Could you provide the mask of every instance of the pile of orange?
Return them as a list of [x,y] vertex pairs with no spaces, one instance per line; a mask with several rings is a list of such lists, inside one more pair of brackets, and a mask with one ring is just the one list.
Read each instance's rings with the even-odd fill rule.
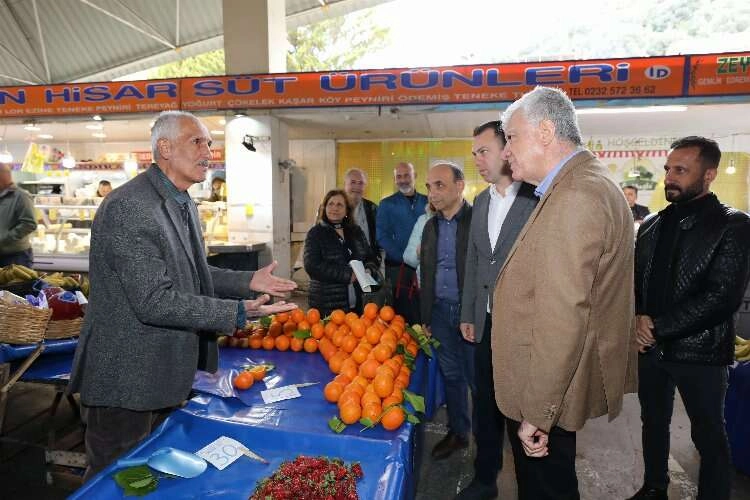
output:
[[346,313],[342,310],[333,311],[325,323],[321,318],[319,311],[313,308],[305,312],[299,309],[275,315],[267,328],[258,328],[248,337],[247,344],[249,348],[270,350],[320,352],[336,377],[324,387],[324,395],[327,401],[338,404],[340,420],[346,424],[353,424],[366,417],[374,424],[379,423],[386,429],[393,430],[399,428],[407,417],[401,405],[403,401],[403,390],[409,386],[411,371],[404,363],[404,355],[398,353],[399,345],[412,356],[416,356],[419,346],[406,330],[405,320],[389,306],[379,307],[373,303],[367,303],[361,316],[353,312]]

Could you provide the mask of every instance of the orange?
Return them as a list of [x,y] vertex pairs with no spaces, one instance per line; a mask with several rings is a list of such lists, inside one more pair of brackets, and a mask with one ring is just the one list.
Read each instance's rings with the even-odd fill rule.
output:
[[373,320],[364,316],[360,319],[367,328],[373,324]]
[[338,327],[338,325],[331,321],[325,325],[324,329],[324,333],[326,337],[331,338],[336,331]]
[[366,392],[362,395],[361,402],[362,406],[364,407],[370,404],[377,404],[379,407],[381,404],[381,398],[376,394],[372,392]]
[[386,430],[394,430],[399,428],[403,423],[405,419],[405,414],[402,408],[395,406],[387,410],[385,414],[381,418],[380,422]]
[[368,343],[374,345],[379,342],[381,336],[381,332],[376,326],[371,326],[366,329],[365,337]]
[[321,318],[319,310],[315,308],[312,308],[307,311],[306,318],[308,322],[312,325],[314,325],[319,322]]
[[343,340],[341,346],[342,350],[348,353],[352,353],[357,346],[358,342],[356,337],[352,335],[347,335]]
[[285,323],[290,319],[290,315],[286,312],[282,312],[275,315],[274,316],[274,320],[281,324]]
[[393,391],[393,378],[386,376],[388,375],[378,374],[373,380],[373,385],[375,389],[375,393],[382,398],[388,397]]
[[297,327],[298,330],[310,330],[311,326],[309,322],[306,321],[308,320],[303,319],[302,321],[298,322]]
[[390,348],[386,345],[381,343],[373,349],[374,356],[377,361],[382,363],[391,357],[392,352]]
[[400,325],[405,325],[405,319],[402,315],[398,314],[396,314],[393,319],[392,322],[397,322],[402,324]]
[[403,374],[399,374],[396,378],[394,382],[394,386],[397,385],[401,387],[402,388],[407,388],[409,385],[410,380],[409,376]]
[[286,351],[289,349],[290,345],[290,341],[289,337],[283,335],[279,335],[281,336],[276,337],[275,344],[276,349],[280,351]]
[[389,396],[385,398],[382,401],[383,408],[387,408],[390,406],[401,404],[400,403],[397,398],[393,396]]
[[363,406],[362,413],[361,417],[369,419],[374,425],[377,422],[379,417],[382,412],[382,406],[378,403],[371,403]]
[[399,373],[398,375],[404,374],[406,377],[410,377],[411,373],[411,371],[407,366],[403,365],[399,368]]
[[365,387],[355,381],[351,381],[345,388],[345,392],[353,392],[357,393],[360,397],[361,398],[365,393]]
[[395,380],[396,374],[393,369],[391,365],[385,363],[378,367],[376,371],[376,376],[381,374],[382,373]]
[[360,367],[360,373],[369,380],[375,378],[377,369],[380,367],[380,363],[374,359],[370,359],[362,363]]
[[251,374],[256,381],[261,380],[266,376],[266,367],[264,366],[256,366],[246,371]]
[[363,313],[364,316],[372,320],[376,319],[378,315],[378,308],[377,304],[373,303],[369,303],[364,306]]
[[337,352],[329,359],[329,368],[332,372],[337,374],[341,372],[341,367],[345,358],[345,353]]
[[263,349],[268,350],[273,350],[275,346],[275,340],[274,338],[270,336],[265,336],[262,341],[262,345]]
[[313,338],[309,337],[304,340],[303,344],[303,348],[306,352],[311,353],[315,353],[318,349],[318,341]]
[[361,375],[357,375],[353,380],[352,382],[359,384],[362,388],[364,390],[362,391],[364,394],[364,391],[369,383],[369,380],[367,379]]
[[295,321],[290,320],[283,324],[283,330],[284,334],[290,334],[297,330],[297,325]]
[[345,324],[346,324],[351,327],[352,323],[355,321],[359,320],[359,316],[354,312],[347,312],[345,316]]
[[351,331],[356,338],[360,338],[364,337],[366,331],[366,327],[363,321],[359,319],[355,319],[350,325]]
[[343,391],[343,387],[339,382],[332,381],[327,384],[324,389],[324,396],[326,400],[333,403],[337,402]]
[[399,403],[403,402],[404,398],[403,393],[401,388],[398,388],[394,387],[394,389],[389,398],[395,398],[396,402]]
[[254,381],[253,375],[245,371],[243,371],[233,379],[233,384],[237,389],[244,390],[249,389],[253,385]]
[[249,337],[248,342],[249,347],[253,349],[258,349],[262,348],[262,341],[264,337],[262,335],[258,334],[254,334]]
[[357,346],[351,354],[352,359],[359,365],[360,365],[367,359],[368,351],[361,346]]
[[270,324],[268,332],[271,336],[275,337],[281,334],[283,330],[283,323],[275,320]]
[[358,407],[360,404],[361,398],[360,394],[352,390],[348,390],[345,388],[341,395],[337,404],[340,408],[349,404],[356,404]]
[[332,322],[337,325],[341,325],[344,324],[345,320],[346,313],[342,310],[338,309],[331,312],[330,317],[331,322]]
[[351,383],[353,381],[349,377],[343,374],[339,374],[332,380],[340,383],[344,387],[345,387]]
[[340,373],[347,375],[350,379],[354,379],[358,373],[358,365],[350,358],[346,358],[342,363],[341,369]]
[[325,329],[325,327],[320,323],[314,323],[310,329],[312,337],[319,340],[324,337]]
[[357,404],[348,404],[340,408],[340,417],[342,421],[346,424],[353,424],[357,422],[361,417],[361,407]]
[[301,321],[305,320],[305,313],[300,309],[296,309],[291,312],[290,316],[292,321],[296,323],[300,323]]
[[386,305],[381,308],[379,312],[379,316],[383,321],[387,322],[391,321],[394,317],[395,316],[395,312],[393,308],[390,306]]
[[417,344],[414,342],[409,342],[406,347],[406,351],[412,356],[416,356],[418,352],[419,348]]
[[299,352],[302,351],[304,343],[303,339],[298,338],[294,337],[291,337],[290,342],[290,349],[295,352]]
[[344,340],[345,339],[347,334],[342,331],[338,330],[333,334],[332,341],[333,345],[337,347],[341,347]]

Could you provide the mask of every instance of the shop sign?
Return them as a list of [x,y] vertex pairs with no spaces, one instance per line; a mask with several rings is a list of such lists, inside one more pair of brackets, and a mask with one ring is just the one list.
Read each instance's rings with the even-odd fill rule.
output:
[[684,57],[657,57],[644,59],[627,59],[442,67],[418,69],[402,69],[194,78],[181,79],[182,110],[349,106],[366,105],[445,104],[513,101],[539,84],[561,87],[574,99],[608,99],[646,97],[670,97],[682,95]]
[[170,109],[179,109],[179,81],[152,80],[148,81],[94,83],[81,83],[58,85],[14,87],[0,87],[0,117],[27,116],[99,114],[152,112]]
[[689,96],[718,95],[733,95],[750,93],[750,51],[741,53],[735,53],[689,56],[690,74],[688,92]]

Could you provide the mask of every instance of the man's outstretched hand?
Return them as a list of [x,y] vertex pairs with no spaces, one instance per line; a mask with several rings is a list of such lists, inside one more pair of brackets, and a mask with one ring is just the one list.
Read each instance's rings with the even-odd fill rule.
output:
[[258,270],[254,273],[249,285],[250,290],[268,294],[279,297],[287,297],[289,293],[297,288],[297,284],[293,281],[277,277],[272,274],[278,264],[277,260]]
[[270,300],[270,296],[268,294],[264,294],[253,300],[247,300],[243,301],[247,317],[256,317],[269,315],[289,311],[297,308],[298,306],[293,303],[288,303],[284,301],[280,301],[272,304],[265,304]]

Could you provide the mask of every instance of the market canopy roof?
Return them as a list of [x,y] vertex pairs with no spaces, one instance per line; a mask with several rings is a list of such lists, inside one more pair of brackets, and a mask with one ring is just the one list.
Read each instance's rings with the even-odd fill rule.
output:
[[[223,47],[222,0],[0,0],[0,18],[4,22],[0,34],[0,86],[59,83],[81,81],[108,81],[143,70]],[[287,26],[291,28],[342,15],[382,3],[386,0],[286,0]]]

